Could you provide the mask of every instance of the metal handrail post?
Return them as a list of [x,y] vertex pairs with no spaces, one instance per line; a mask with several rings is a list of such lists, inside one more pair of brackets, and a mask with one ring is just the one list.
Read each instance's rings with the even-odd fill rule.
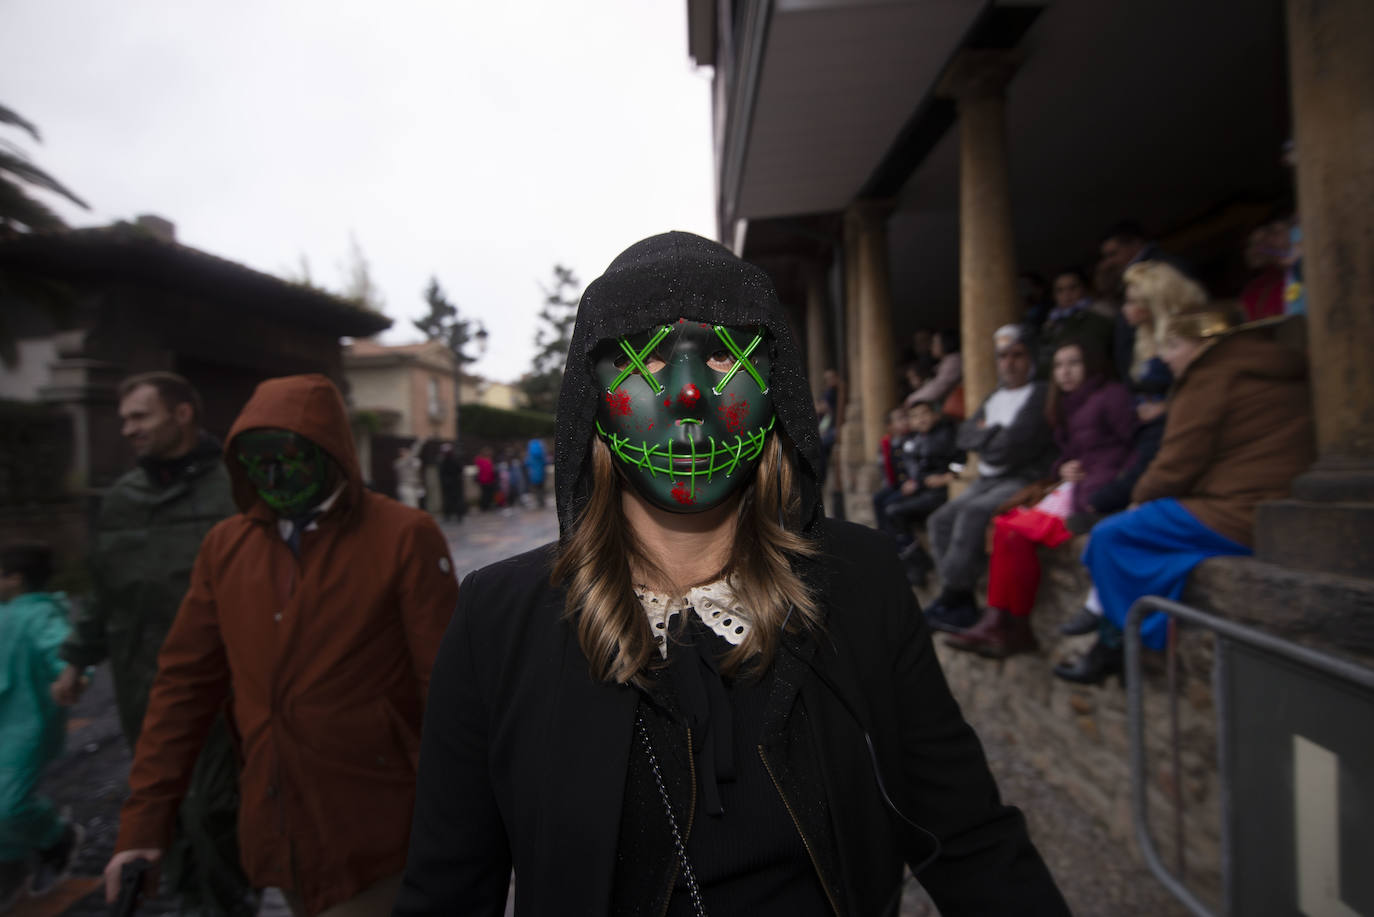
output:
[[1149,832],[1148,819],[1148,781],[1145,774],[1144,701],[1139,623],[1145,612],[1152,608],[1149,596],[1136,602],[1128,613],[1124,631],[1130,753],[1130,766],[1134,830],[1146,863],[1159,880],[1197,917],[1219,917],[1197,898],[1165,865]]

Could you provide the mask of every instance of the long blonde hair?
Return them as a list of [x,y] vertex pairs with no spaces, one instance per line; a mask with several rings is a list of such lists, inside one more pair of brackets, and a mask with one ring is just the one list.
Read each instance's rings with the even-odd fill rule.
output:
[[[588,502],[559,551],[551,579],[568,587],[564,615],[576,624],[579,642],[595,679],[623,683],[639,681],[657,654],[645,613],[635,593],[630,564],[662,584],[672,584],[677,595],[684,590],[660,565],[647,555],[624,518],[621,500],[624,480],[603,440],[594,436],[590,449],[592,488]],[[770,435],[753,478],[739,498],[730,564],[724,573],[739,603],[749,610],[751,626],[741,642],[722,660],[722,672],[730,675],[744,667],[763,669],[770,663],[785,623],[790,631],[820,628],[820,614],[814,597],[794,566],[794,561],[815,555],[817,547],[801,534],[796,465],[790,445],[777,430]]]
[[1145,261],[1128,266],[1123,275],[1128,297],[1133,294],[1144,302],[1150,313],[1150,328],[1148,334],[1143,327],[1136,330],[1131,373],[1134,378],[1139,378],[1148,362],[1157,355],[1162,333],[1170,318],[1186,309],[1204,304],[1209,300],[1205,289],[1172,266],[1162,261]]

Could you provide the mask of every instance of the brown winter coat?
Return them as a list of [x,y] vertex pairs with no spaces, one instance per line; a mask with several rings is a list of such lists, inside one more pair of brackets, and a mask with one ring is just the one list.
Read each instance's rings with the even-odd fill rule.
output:
[[[200,745],[217,712],[228,702],[243,754],[239,824],[243,864],[253,886],[296,889],[312,914],[349,897],[404,867],[411,819],[422,714],[432,663],[456,602],[457,587],[445,539],[430,516],[364,489],[342,398],[324,376],[296,376],[262,382],[234,425],[224,450],[240,512],[209,532],[196,559],[190,587],[165,642],[130,778],[131,794],[123,809],[117,849],[165,848]],[[299,561],[282,539],[274,516],[254,491],[232,453],[233,438],[245,430],[264,427],[295,430],[325,448],[345,475],[345,488],[336,504],[303,536]]]
[[1292,480],[1314,462],[1315,448],[1307,364],[1303,355],[1270,339],[1263,330],[1241,330],[1224,337],[1197,357],[1177,381],[1169,401],[1165,430],[1160,450],[1133,489],[1135,503],[1174,496],[1204,525],[1241,544],[1252,545],[1254,510],[1258,503],[1287,496]]

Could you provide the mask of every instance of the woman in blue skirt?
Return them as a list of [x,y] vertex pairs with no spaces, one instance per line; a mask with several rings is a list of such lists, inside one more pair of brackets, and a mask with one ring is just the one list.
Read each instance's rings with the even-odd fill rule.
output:
[[[1054,668],[1057,676],[1078,683],[1098,683],[1122,668],[1122,629],[1131,604],[1146,594],[1178,599],[1194,566],[1211,556],[1252,554],[1254,508],[1258,503],[1287,496],[1291,481],[1315,460],[1312,413],[1305,355],[1272,339],[1273,320],[1233,327],[1229,315],[1213,304],[1187,308],[1160,327],[1160,355],[1175,375],[1161,449],[1133,490],[1134,509],[1097,524],[1083,558],[1095,583],[1087,608],[1101,615],[1098,640],[1084,656]],[[1157,612],[1142,622],[1143,643],[1154,650],[1164,647],[1167,620]]]

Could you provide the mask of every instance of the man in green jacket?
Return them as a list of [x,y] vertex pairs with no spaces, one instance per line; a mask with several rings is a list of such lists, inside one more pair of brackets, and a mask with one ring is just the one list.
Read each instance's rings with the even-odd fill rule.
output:
[[[218,522],[236,512],[219,442],[201,429],[200,395],[182,376],[157,371],[132,377],[121,384],[119,408],[123,434],[138,455],[138,467],[118,479],[102,501],[91,557],[92,599],[73,622],[73,631],[59,653],[68,665],[52,688],[58,701],[72,703],[82,690],[84,669],[109,659],[122,729],[131,750],[137,741],[157,667],[159,651],[188,586],[192,567],[203,537]],[[179,836],[163,867],[170,886],[183,899],[181,912],[211,915],[248,915],[256,912],[257,898],[241,869],[237,840],[237,759],[230,731],[221,718],[201,754],[179,820]]]

